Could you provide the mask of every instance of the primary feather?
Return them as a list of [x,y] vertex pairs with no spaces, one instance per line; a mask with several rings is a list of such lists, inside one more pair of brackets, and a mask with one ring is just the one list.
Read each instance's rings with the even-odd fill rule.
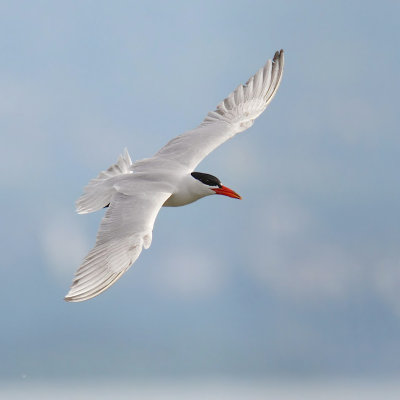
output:
[[172,160],[181,164],[183,168],[192,171],[200,162],[207,155],[220,145],[237,134],[249,128],[257,117],[264,111],[274,96],[281,82],[284,64],[284,51],[275,52],[273,60],[269,60],[245,85],[241,85],[218,105],[215,111],[209,112],[200,126],[173,139],[157,152],[155,157]]
[[151,245],[153,225],[159,210],[171,193],[165,193],[156,191],[140,192],[135,195],[128,195],[118,192],[114,194],[110,206],[103,219],[98,233],[95,247],[90,251],[77,271],[71,288],[64,300],[71,301],[81,301],[89,299],[101,293],[114,283],[123,273],[127,271],[140,255],[143,247],[147,248]]

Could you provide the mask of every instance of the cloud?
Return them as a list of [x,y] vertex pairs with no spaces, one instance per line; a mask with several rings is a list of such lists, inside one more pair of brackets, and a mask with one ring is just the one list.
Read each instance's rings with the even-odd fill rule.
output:
[[399,250],[375,237],[372,245],[351,246],[348,242],[348,233],[331,231],[331,227],[325,225],[312,209],[308,209],[297,202],[284,197],[278,197],[266,203],[263,208],[254,210],[253,218],[249,218],[249,226],[245,230],[253,232],[253,240],[247,247],[247,257],[250,261],[248,271],[253,279],[261,283],[281,297],[310,304],[316,301],[324,301],[333,300],[337,302],[346,301],[358,293],[370,297],[375,297],[389,306],[396,314],[400,315],[400,255]]
[[375,263],[375,264],[371,278],[374,285],[373,286],[380,297],[384,299],[394,310],[400,317],[400,294],[399,290],[400,284],[400,254],[396,256],[389,257],[379,262]]
[[74,215],[69,215],[64,211],[60,211],[50,216],[43,226],[41,240],[43,253],[45,258],[48,271],[55,279],[65,282],[69,277],[72,281],[72,273],[77,269],[90,246],[88,238],[80,224],[77,223]]
[[182,245],[180,249],[176,249],[169,251],[161,256],[163,263],[162,267],[153,279],[153,283],[161,293],[189,299],[190,298],[202,298],[214,295],[221,289],[226,282],[227,269],[223,259],[218,258],[215,254],[209,253],[205,254],[203,250],[194,246],[189,246]]
[[354,261],[352,256],[346,252],[340,244],[328,242],[319,237],[320,231],[311,214],[298,204],[292,203],[285,199],[274,199],[262,209],[258,209],[249,229],[254,232],[254,242],[248,251],[251,266],[249,270],[257,280],[261,281],[269,288],[282,296],[304,301],[312,301],[316,299],[340,298],[352,292],[355,286],[359,285],[360,264]]
[[48,149],[45,143],[51,133],[45,128],[45,120],[51,106],[45,88],[39,88],[34,84],[20,80],[6,79],[0,76],[0,91],[2,95],[0,99],[0,129],[2,132],[2,145],[0,151],[1,159],[3,164],[8,166],[7,174],[2,174],[1,181],[10,185],[18,185],[21,179],[26,178],[28,165],[30,172],[36,172],[41,171],[44,167],[43,159],[47,156]]

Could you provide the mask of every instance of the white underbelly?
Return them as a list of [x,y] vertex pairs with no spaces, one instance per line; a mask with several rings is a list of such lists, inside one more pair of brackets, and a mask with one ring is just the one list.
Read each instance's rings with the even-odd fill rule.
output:
[[186,205],[191,203],[197,200],[203,196],[196,197],[192,197],[194,196],[192,195],[189,196],[186,192],[185,194],[181,194],[177,193],[179,194],[172,194],[166,201],[163,205],[163,207],[177,207]]

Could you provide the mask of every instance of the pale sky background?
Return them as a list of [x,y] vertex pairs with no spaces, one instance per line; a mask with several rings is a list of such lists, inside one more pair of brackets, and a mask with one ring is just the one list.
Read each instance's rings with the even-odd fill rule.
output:
[[[247,378],[356,377],[365,379],[396,376],[400,371],[400,196],[399,181],[400,3],[396,1],[203,1],[199,2],[59,1],[0,1],[0,146],[2,215],[0,227],[2,282],[0,309],[0,378],[3,382],[75,379],[126,379]],[[286,51],[285,75],[277,96],[252,128],[214,151],[196,170],[213,174],[244,197],[241,201],[215,196],[179,209],[162,209],[155,225],[152,245],[121,280],[104,294],[86,303],[67,304],[63,300],[79,262],[93,244],[103,212],[84,216],[74,214],[74,203],[89,180],[113,163],[126,145],[135,160],[152,155],[171,138],[196,126],[222,99],[257,70],[281,47]]]

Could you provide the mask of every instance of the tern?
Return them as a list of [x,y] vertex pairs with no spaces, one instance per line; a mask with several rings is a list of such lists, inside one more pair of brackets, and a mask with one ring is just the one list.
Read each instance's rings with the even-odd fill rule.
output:
[[281,49],[244,85],[240,85],[218,105],[215,111],[209,112],[201,124],[196,128],[172,139],[153,156],[133,163],[126,148],[114,165],[103,171],[86,186],[83,193],[76,203],[77,213],[84,214],[108,208],[101,222],[94,248],[89,252],[76,272],[73,282],[65,300],[71,302],[81,302],[95,297],[111,286],[129,269],[139,256],[143,248],[148,249],[151,243],[153,226],[161,207],[174,207],[186,205],[204,197],[218,194],[241,200],[240,195],[222,184],[218,178],[210,174],[194,171],[197,165],[210,153],[224,142],[252,126],[254,121],[266,108],[275,95],[280,84],[284,65],[284,53]]

